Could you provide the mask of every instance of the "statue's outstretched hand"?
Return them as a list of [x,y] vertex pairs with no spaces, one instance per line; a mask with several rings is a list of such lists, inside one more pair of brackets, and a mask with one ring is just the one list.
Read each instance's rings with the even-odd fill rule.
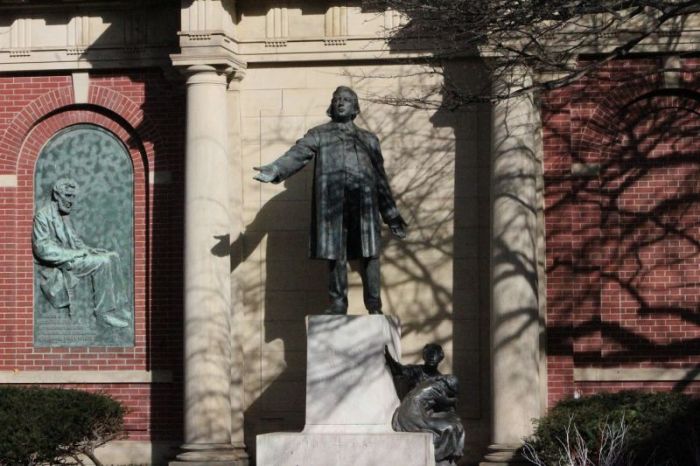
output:
[[277,171],[273,165],[267,164],[269,165],[265,165],[257,167],[253,167],[253,169],[260,172],[254,176],[254,179],[261,182],[267,183],[276,181],[278,175]]
[[404,239],[407,235],[406,231],[407,223],[400,216],[390,222],[389,225],[392,235],[400,239]]

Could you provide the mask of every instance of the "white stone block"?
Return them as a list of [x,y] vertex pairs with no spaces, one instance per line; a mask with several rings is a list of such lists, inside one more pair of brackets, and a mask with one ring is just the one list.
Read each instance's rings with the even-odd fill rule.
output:
[[16,188],[17,186],[17,175],[11,174],[3,174],[1,175],[0,176],[0,188]]
[[391,418],[399,402],[390,373],[385,363],[384,346],[388,346],[396,359],[400,359],[400,328],[397,318],[381,315],[349,316],[316,315],[307,318],[306,426],[302,433],[284,432],[258,435],[256,465],[261,466],[435,466],[432,433],[395,433],[391,427]]
[[307,317],[307,369],[306,392],[306,423],[304,432],[329,432],[346,433],[391,432],[391,418],[399,403],[390,372],[386,366],[384,354],[384,345],[390,346],[393,354],[400,355],[400,334],[398,321],[393,317],[381,315],[349,316],[316,315]]
[[296,433],[271,433],[257,436],[257,466],[413,466],[435,466],[433,441],[430,433],[380,433],[358,434],[318,434]]

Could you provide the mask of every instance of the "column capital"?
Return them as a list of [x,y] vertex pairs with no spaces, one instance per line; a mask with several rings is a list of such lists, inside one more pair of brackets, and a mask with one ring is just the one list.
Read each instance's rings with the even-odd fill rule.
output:
[[245,74],[246,64],[232,55],[220,55],[216,56],[208,55],[197,55],[185,53],[173,54],[170,56],[173,66],[180,70],[183,74],[189,77],[194,74],[210,72],[225,75],[229,79],[241,79]]
[[185,77],[187,85],[202,84],[224,85],[229,89],[239,84],[245,76],[245,70],[223,65],[195,64],[196,65],[183,66],[178,68],[180,75]]
[[192,65],[179,68],[180,73],[187,78],[187,85],[196,84],[217,84],[226,85],[231,78],[236,73],[235,69],[229,66],[203,65]]

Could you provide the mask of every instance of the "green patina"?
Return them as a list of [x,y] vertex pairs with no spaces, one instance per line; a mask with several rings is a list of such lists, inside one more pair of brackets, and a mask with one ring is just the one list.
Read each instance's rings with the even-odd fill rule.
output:
[[[96,283],[91,276],[75,278],[65,265],[52,265],[37,258],[35,246],[34,289],[34,345],[42,347],[93,346],[132,346],[134,341],[134,303],[133,168],[131,159],[124,145],[111,133],[92,125],[75,125],[58,133],[43,147],[36,163],[34,185],[35,215],[35,237],[38,213],[52,202],[52,189],[58,180],[68,178],[76,182],[80,188],[69,215],[71,234],[79,238],[84,247],[109,251],[118,255],[119,266],[109,281],[112,285],[113,296],[117,296],[119,320],[129,325],[109,325],[102,314],[96,310]],[[59,269],[66,286],[69,305],[52,305],[41,287],[43,281],[52,267]],[[54,215],[54,219],[64,218]]]

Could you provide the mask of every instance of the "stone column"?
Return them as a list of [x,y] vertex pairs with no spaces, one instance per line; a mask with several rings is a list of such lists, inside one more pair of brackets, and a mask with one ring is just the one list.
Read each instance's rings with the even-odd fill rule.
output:
[[226,93],[227,75],[216,66],[196,65],[187,67],[187,115],[186,136],[184,285],[185,289],[184,356],[184,426],[185,444],[173,465],[247,465],[244,452],[232,444],[231,387],[231,321],[230,259],[228,251],[230,222],[228,202],[227,105]]
[[[522,460],[514,453],[522,444],[522,439],[532,432],[531,420],[540,416],[539,346],[540,324],[537,259],[538,237],[537,219],[538,199],[537,191],[540,159],[539,118],[533,95],[529,93],[497,103],[493,108],[492,185],[492,223],[491,280],[492,294],[491,327],[492,416],[493,444],[482,465],[520,464]],[[528,85],[528,80],[523,75],[514,77],[510,84]]]

